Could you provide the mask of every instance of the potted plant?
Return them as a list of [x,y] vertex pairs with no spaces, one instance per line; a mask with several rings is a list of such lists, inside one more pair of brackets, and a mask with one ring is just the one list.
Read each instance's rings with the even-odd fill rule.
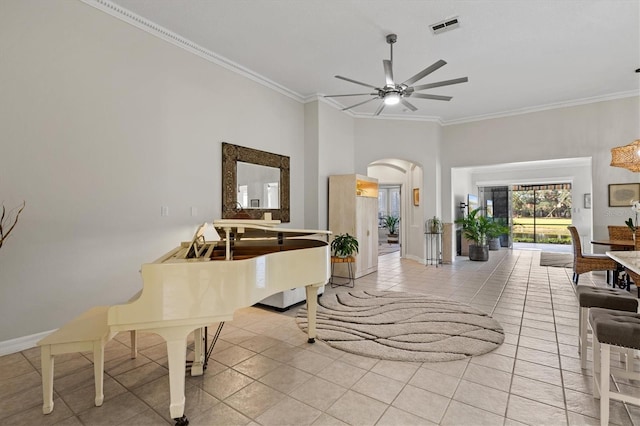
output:
[[486,217],[480,214],[482,208],[478,208],[471,211],[466,217],[456,220],[456,223],[462,225],[462,232],[464,237],[474,243],[469,246],[469,259],[476,261],[488,261],[489,250],[487,242],[487,233],[491,226],[491,221]]
[[501,245],[500,238],[502,235],[510,233],[509,227],[505,225],[505,220],[500,218],[496,219],[495,218],[489,222],[489,227],[487,231],[487,235],[489,250],[499,250]]
[[349,257],[356,253],[359,251],[359,247],[357,239],[347,233],[336,235],[331,244],[331,249],[335,256],[340,257]]
[[443,225],[441,220],[436,216],[435,215],[432,219],[428,219],[427,222],[427,226],[426,228],[427,232],[434,233],[442,233],[443,231]]
[[388,215],[384,217],[383,222],[384,227],[388,230],[387,241],[389,243],[398,243],[399,239],[398,238],[397,229],[399,221],[399,217],[392,215]]

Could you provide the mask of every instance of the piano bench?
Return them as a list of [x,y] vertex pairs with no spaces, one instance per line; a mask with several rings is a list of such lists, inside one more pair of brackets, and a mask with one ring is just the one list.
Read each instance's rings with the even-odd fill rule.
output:
[[67,353],[87,351],[93,351],[95,390],[95,406],[101,406],[104,398],[103,391],[104,349],[106,343],[115,335],[109,332],[107,317],[109,306],[98,306],[90,309],[38,342],[37,345],[41,347],[42,382],[43,388],[43,414],[50,414],[53,410],[53,388],[54,366],[54,356]]

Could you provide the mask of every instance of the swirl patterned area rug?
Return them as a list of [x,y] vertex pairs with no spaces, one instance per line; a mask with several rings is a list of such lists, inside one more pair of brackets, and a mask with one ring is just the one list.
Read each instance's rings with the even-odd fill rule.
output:
[[[504,332],[500,324],[486,314],[467,305],[454,301],[423,294],[387,291],[352,291],[320,297],[317,315],[317,338],[338,349],[364,356],[389,360],[427,362],[450,361],[489,352],[497,348],[504,340]],[[300,328],[307,330],[306,308],[300,308],[296,320]]]

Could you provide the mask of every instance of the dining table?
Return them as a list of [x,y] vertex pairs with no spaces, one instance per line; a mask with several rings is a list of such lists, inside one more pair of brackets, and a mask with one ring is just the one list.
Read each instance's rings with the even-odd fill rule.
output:
[[640,275],[640,251],[635,251],[629,250],[627,251],[607,251],[606,255],[624,267]]
[[[629,278],[625,272],[625,266],[613,257],[621,253],[640,253],[633,251],[635,248],[635,242],[633,239],[629,240],[604,239],[602,240],[591,240],[591,244],[596,245],[601,245],[615,247],[622,250],[615,250],[607,251],[606,255],[614,260],[618,264],[618,268],[613,273],[613,278],[611,284],[615,289],[616,285],[620,288],[629,290],[630,286]],[[612,252],[612,256],[608,254]]]
[[[630,250],[625,250],[619,251],[607,251],[606,255],[612,259],[625,270],[629,270],[637,274],[640,274],[640,251]],[[629,290],[630,284],[630,280],[628,274],[624,274],[627,276],[621,281],[626,282],[626,289]],[[619,281],[617,285],[621,288],[624,288]],[[615,288],[615,282],[614,285]]]
[[596,245],[617,246],[622,247],[626,250],[633,250],[635,247],[635,240],[621,240],[605,239],[602,240],[591,240],[591,244]]
[[630,279],[628,275],[625,271],[630,270],[640,275],[640,251],[633,250],[635,247],[635,243],[632,239],[631,241],[634,245],[629,248],[630,249],[606,251],[606,255],[617,263],[618,267],[618,270],[614,272],[614,279],[612,284],[615,289],[616,284],[620,288],[630,289]]

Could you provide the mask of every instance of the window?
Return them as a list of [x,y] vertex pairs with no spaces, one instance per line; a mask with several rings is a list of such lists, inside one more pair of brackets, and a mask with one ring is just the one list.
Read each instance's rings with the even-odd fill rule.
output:
[[400,217],[400,185],[380,185],[378,196],[378,212],[379,228],[384,228],[383,221],[384,217],[391,215],[392,216]]

